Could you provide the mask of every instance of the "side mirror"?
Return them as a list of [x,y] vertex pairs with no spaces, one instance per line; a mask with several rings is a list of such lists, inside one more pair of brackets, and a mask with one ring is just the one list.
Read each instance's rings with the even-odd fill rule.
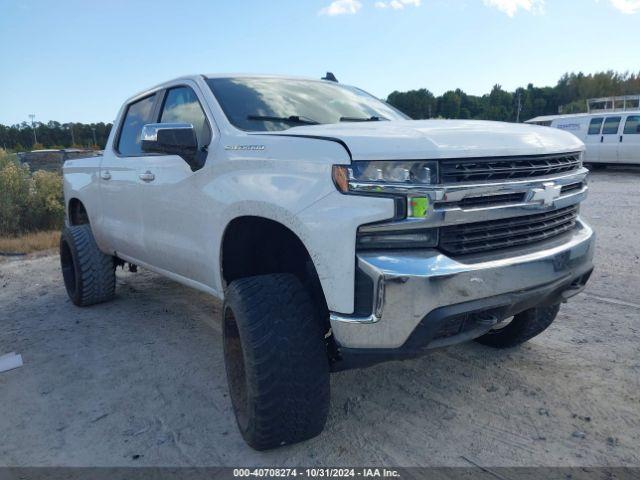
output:
[[141,135],[141,147],[143,152],[154,153],[160,153],[181,156],[190,167],[193,172],[199,169],[204,165],[204,157],[198,148],[198,143],[194,127],[190,124],[174,123],[157,123],[144,125]]

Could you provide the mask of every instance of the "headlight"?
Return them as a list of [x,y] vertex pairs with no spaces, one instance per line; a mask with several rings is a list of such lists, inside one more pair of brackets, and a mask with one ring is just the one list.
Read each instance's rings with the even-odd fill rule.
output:
[[356,161],[349,165],[337,165],[333,167],[333,179],[338,189],[344,193],[351,191],[364,191],[375,192],[385,185],[429,185],[437,183],[437,162],[431,161]]

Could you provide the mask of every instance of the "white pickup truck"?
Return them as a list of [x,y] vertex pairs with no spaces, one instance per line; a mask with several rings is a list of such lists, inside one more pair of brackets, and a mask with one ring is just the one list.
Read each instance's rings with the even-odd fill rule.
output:
[[582,290],[593,269],[594,232],[579,216],[579,205],[587,193],[587,171],[582,165],[583,143],[570,133],[543,127],[480,121],[412,121],[389,105],[356,88],[332,81],[268,76],[199,75],[171,80],[128,99],[119,113],[102,157],[70,160],[64,164],[64,188],[67,216],[60,247],[63,278],[71,300],[82,307],[114,299],[116,266],[138,265],[222,299],[223,346],[231,401],[242,436],[255,449],[266,449],[311,438],[322,431],[329,409],[329,372],[367,366],[381,361],[416,357],[434,348],[472,340],[497,348],[513,347],[541,333],[554,321],[561,303]]

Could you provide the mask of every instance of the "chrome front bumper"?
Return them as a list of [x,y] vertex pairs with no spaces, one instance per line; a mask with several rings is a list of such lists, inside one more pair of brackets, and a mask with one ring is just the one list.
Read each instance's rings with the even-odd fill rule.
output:
[[575,230],[545,243],[500,254],[465,256],[464,260],[451,258],[435,250],[369,252],[357,254],[358,267],[371,278],[374,286],[373,313],[368,318],[331,312],[330,320],[333,334],[339,346],[346,349],[399,349],[405,344],[418,325],[437,309],[484,299],[496,298],[506,294],[536,296],[539,289],[548,285],[559,285],[566,290],[572,280],[591,271],[595,240],[593,230],[579,218]]

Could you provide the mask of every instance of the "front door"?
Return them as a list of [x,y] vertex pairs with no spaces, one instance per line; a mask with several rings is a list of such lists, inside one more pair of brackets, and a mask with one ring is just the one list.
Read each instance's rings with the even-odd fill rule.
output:
[[[209,221],[215,208],[205,190],[209,185],[211,165],[207,163],[200,170],[193,172],[187,163],[178,155],[158,155],[144,165],[153,178],[142,188],[142,207],[144,211],[144,243],[149,264],[163,270],[206,285],[211,285],[213,268],[213,244],[215,222]],[[164,93],[159,118],[159,123],[185,123],[193,125],[201,152],[205,155],[212,138],[212,130],[196,93],[197,85],[182,85],[167,89]]]
[[620,137],[619,156],[620,163],[629,163],[640,164],[640,115],[629,115],[626,119],[622,134]]

